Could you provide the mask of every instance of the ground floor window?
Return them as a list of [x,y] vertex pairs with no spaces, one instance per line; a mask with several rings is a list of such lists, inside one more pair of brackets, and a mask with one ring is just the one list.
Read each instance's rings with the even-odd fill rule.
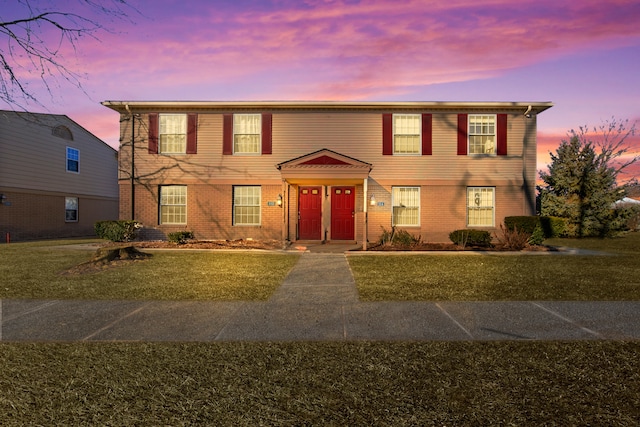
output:
[[187,186],[172,185],[160,187],[160,224],[187,224]]
[[233,213],[233,225],[261,225],[261,186],[234,186]]
[[78,197],[65,197],[65,222],[78,222]]
[[495,188],[491,187],[467,187],[467,226],[483,226],[494,227],[495,194]]
[[395,226],[420,226],[420,187],[392,187],[392,201],[393,211],[392,224]]

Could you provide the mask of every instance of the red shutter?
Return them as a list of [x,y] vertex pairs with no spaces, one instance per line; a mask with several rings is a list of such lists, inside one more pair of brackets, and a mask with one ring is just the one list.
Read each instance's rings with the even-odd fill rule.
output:
[[422,155],[432,155],[432,114],[422,114]]
[[197,124],[198,114],[188,114],[187,127],[187,137],[186,154],[197,154]]
[[272,154],[272,113],[262,113],[262,154]]
[[225,114],[223,117],[223,155],[233,155],[233,114]]
[[497,117],[497,155],[507,155],[507,114],[498,114]]
[[383,124],[383,148],[382,146],[383,155],[393,155],[393,114],[382,114]]
[[159,124],[158,113],[150,113],[148,116],[149,123],[148,130],[148,152],[151,154],[158,154],[158,140]]
[[467,133],[468,129],[467,114],[458,114],[458,131],[457,154],[460,155],[467,155]]

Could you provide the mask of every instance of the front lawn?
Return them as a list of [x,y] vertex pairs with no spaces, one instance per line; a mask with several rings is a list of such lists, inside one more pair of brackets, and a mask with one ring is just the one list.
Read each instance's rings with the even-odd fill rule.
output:
[[576,247],[598,251],[606,251],[607,255],[584,255],[526,254],[508,255],[489,253],[481,255],[457,252],[443,255],[425,253],[360,255],[348,257],[358,288],[361,301],[414,301],[418,300],[439,301],[445,300],[470,301],[492,300],[496,301],[545,300],[640,300],[640,233],[630,233],[621,238],[609,239],[558,239],[546,242],[551,245]]
[[266,300],[282,282],[297,260],[298,255],[266,252],[210,252],[172,251],[153,252],[152,258],[89,274],[71,275],[63,274],[67,269],[91,259],[94,250],[60,249],[59,244],[77,244],[81,241],[71,241],[16,243],[0,245],[0,298],[67,299],[140,299],[163,300]]

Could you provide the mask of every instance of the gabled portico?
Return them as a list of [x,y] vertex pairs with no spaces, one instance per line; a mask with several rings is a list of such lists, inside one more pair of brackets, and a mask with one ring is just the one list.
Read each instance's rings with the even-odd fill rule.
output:
[[285,240],[353,241],[360,242],[366,250],[367,238],[367,184],[372,164],[326,149],[322,149],[275,165],[280,171],[283,183],[284,201]]

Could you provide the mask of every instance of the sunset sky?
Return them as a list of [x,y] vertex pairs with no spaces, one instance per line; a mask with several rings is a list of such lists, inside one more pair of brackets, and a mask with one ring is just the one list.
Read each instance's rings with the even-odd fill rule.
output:
[[[117,149],[119,133],[117,114],[99,104],[105,100],[207,100],[211,101],[260,100],[474,101],[554,102],[555,106],[538,117],[539,164],[541,168],[569,130],[583,125],[596,126],[610,118],[640,120],[640,2],[636,0],[497,0],[481,1],[459,0],[153,0],[127,0],[136,10],[126,9],[128,20],[98,18],[110,31],[77,40],[75,54],[68,43],[63,43],[58,56],[80,75],[86,94],[61,80],[51,87],[53,98],[41,87],[40,78],[27,68],[19,69],[19,76],[38,97],[43,106],[28,104],[31,111],[65,114]],[[78,0],[30,1],[31,7],[88,14],[86,7]],[[8,21],[24,13],[24,0],[1,0],[0,21]],[[640,140],[636,136],[632,141],[638,151]]]

